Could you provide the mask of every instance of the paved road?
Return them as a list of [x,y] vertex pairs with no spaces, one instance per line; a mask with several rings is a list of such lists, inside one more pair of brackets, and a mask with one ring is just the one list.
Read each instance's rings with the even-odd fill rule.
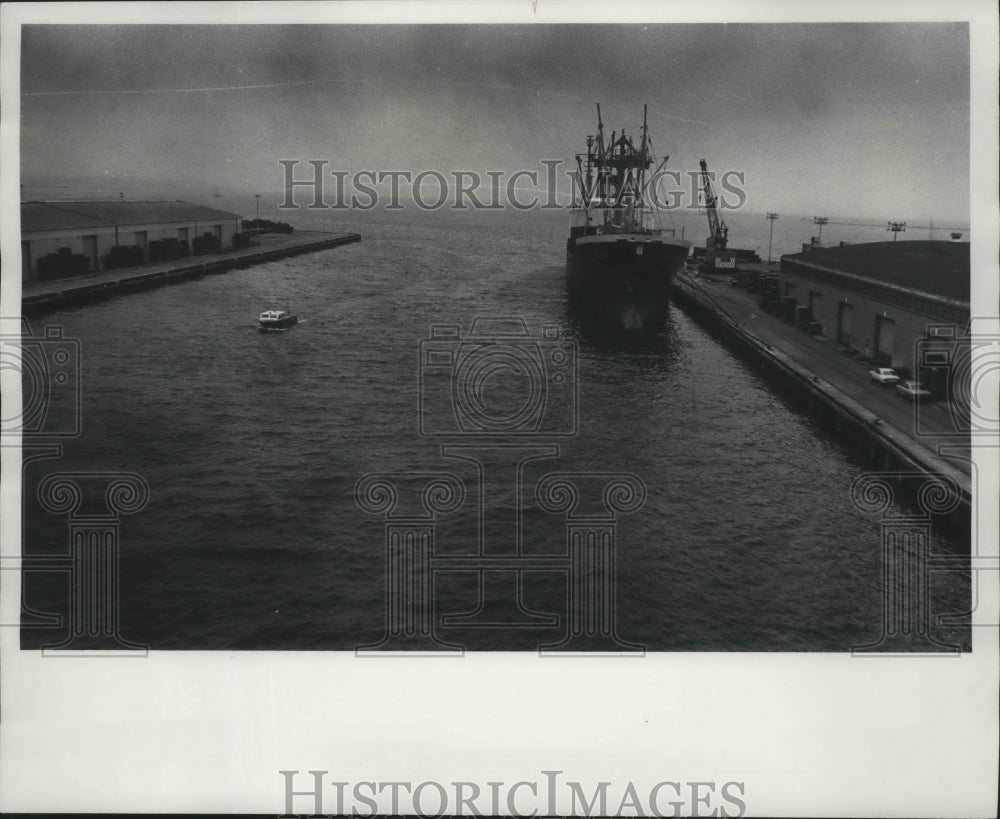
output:
[[758,295],[728,283],[728,278],[699,276],[694,281],[723,308],[734,321],[795,361],[822,377],[906,435],[916,444],[938,456],[938,446],[948,446],[947,462],[966,474],[971,474],[969,437],[951,434],[956,429],[948,402],[923,402],[919,406],[899,395],[895,389],[877,384],[869,377],[870,363],[856,360],[836,349],[830,340],[808,334],[757,307]]

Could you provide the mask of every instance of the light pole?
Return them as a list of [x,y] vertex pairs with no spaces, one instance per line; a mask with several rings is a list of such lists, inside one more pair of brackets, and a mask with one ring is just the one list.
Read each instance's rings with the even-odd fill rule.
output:
[[260,220],[259,211],[260,202],[261,194],[255,194],[256,204],[255,236],[259,237]]
[[819,225],[819,230],[818,241],[821,245],[822,237],[822,229],[824,225],[828,223],[829,219],[825,217],[814,217],[813,220],[814,224]]
[[773,229],[774,221],[778,219],[779,215],[777,213],[769,212],[765,216],[770,222],[769,248],[768,253],[768,264],[770,265],[772,261],[772,253]]
[[887,231],[893,232],[893,241],[896,241],[899,232],[906,232],[906,222],[893,222],[891,220],[888,224]]

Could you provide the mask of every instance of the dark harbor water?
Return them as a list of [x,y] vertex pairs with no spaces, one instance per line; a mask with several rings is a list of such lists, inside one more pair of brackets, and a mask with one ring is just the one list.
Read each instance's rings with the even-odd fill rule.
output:
[[[384,517],[364,511],[355,501],[355,485],[365,474],[453,472],[466,484],[466,501],[437,524],[435,556],[510,555],[548,556],[566,553],[565,515],[540,508],[533,489],[546,473],[631,473],[643,481],[647,497],[641,508],[617,518],[617,634],[652,651],[843,651],[879,638],[882,624],[880,520],[852,506],[849,487],[866,466],[785,401],[675,306],[664,333],[647,345],[626,347],[591,338],[568,315],[562,287],[563,220],[510,222],[484,214],[389,218],[384,214],[322,227],[364,235],[358,244],[137,294],[37,319],[33,330],[57,324],[83,345],[83,435],[67,443],[61,460],[37,460],[25,469],[26,555],[67,553],[67,517],[42,510],[35,497],[38,482],[51,472],[122,471],[140,474],[151,487],[147,508],[120,521],[120,626],[124,638],[157,649],[349,649],[380,641],[387,621]],[[521,317],[533,335],[557,326],[576,359],[576,405],[565,382],[545,381],[547,421],[562,429],[578,419],[576,436],[490,439],[495,466],[480,499],[475,463],[441,447],[476,443],[471,438],[421,436],[419,416],[455,426],[447,390],[422,395],[432,384],[419,352],[433,325],[460,325],[464,334],[475,317]],[[526,570],[519,579],[524,607],[561,618],[557,626],[538,619],[523,627],[438,627],[439,638],[474,649],[529,650],[561,640],[566,628],[567,581],[559,570]],[[477,607],[478,573],[438,562],[432,592],[437,616],[461,614]],[[25,603],[39,611],[66,610],[66,575],[38,572],[25,577]],[[969,581],[958,572],[933,573],[930,616],[969,609]],[[254,319],[261,309],[289,305],[303,322],[287,333],[259,333]],[[499,374],[485,395],[499,407],[523,404],[522,383]],[[60,641],[62,630],[24,627],[23,647]],[[931,548],[939,554],[961,554],[965,545],[936,531]],[[969,643],[967,628],[935,629],[948,642]],[[539,455],[524,464],[518,491],[510,458]]]

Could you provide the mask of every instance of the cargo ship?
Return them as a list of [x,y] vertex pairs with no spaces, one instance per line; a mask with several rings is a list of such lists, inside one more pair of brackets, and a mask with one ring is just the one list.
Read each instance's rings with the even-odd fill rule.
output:
[[624,130],[606,140],[599,104],[597,133],[586,137],[587,152],[576,155],[578,188],[571,212],[571,226],[566,248],[566,291],[571,303],[583,313],[610,323],[611,328],[633,332],[655,332],[663,327],[668,313],[669,291],[673,275],[686,262],[692,244],[659,227],[655,203],[646,185],[653,184],[666,159],[650,174],[655,160],[648,132],[646,106],[638,145]]

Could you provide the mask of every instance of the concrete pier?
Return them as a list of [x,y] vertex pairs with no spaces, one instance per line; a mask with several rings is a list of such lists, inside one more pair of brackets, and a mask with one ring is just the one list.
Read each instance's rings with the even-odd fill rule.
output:
[[264,234],[256,238],[259,246],[109,271],[99,272],[72,278],[27,282],[22,285],[22,313],[28,318],[48,311],[176,282],[245,268],[249,266],[305,253],[309,253],[360,241],[360,234],[335,235],[304,231],[294,234]]
[[968,532],[971,520],[973,466],[970,457],[970,437],[956,432],[955,409],[946,402],[927,402],[917,405],[899,395],[894,388],[873,382],[868,373],[872,365],[848,356],[827,339],[807,333],[757,307],[757,295],[731,283],[725,275],[695,276],[680,272],[675,278],[672,293],[675,303],[731,348],[798,407],[814,417],[878,470],[890,470],[919,475],[945,475],[961,494],[961,503],[948,519],[948,525]]

